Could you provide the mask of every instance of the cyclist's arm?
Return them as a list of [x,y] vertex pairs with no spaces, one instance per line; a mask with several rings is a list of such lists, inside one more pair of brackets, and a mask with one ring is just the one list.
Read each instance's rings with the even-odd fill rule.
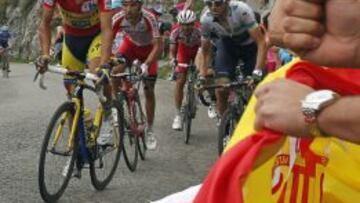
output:
[[209,63],[211,60],[211,49],[212,45],[210,39],[202,39],[201,44],[201,48],[203,56],[202,61],[200,68],[200,75],[205,76],[207,75],[207,70],[210,65]]
[[144,63],[150,66],[158,57],[161,45],[161,37],[157,37],[153,39],[153,48],[151,52]]
[[256,26],[255,28],[251,29],[248,31],[251,37],[256,41],[258,49],[257,54],[256,64],[255,69],[263,69],[265,66],[265,62],[266,58],[267,48],[265,40],[265,36],[263,32],[261,30],[260,26]]
[[176,59],[177,53],[177,43],[178,39],[177,34],[178,33],[176,29],[173,29],[171,33],[170,34],[170,46],[169,50],[170,54],[169,52],[170,59]]
[[176,59],[177,51],[177,44],[173,43],[171,43],[170,46],[170,54],[169,52],[170,59]]
[[110,58],[112,49],[113,38],[112,25],[112,12],[102,12],[100,13],[101,29],[101,55],[100,64],[104,64],[108,62]]
[[54,12],[54,8],[43,7],[43,10],[41,22],[39,26],[38,31],[40,43],[41,51],[43,55],[49,55],[51,43],[51,28],[50,26],[51,22]]

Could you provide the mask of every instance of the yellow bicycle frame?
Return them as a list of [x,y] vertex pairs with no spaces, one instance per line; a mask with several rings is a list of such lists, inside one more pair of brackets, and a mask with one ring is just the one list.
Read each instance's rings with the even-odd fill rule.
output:
[[[78,123],[80,117],[81,101],[79,98],[75,97],[72,98],[72,103],[74,103],[75,107],[75,113],[74,117],[72,121],[71,130],[69,138],[67,142],[67,152],[71,151],[74,147],[74,141],[76,134]],[[100,127],[102,123],[102,118],[104,110],[101,104],[99,104],[96,111],[95,116],[93,123],[93,126],[95,126],[95,131],[91,132],[90,136],[90,140],[94,141],[97,139],[99,132]],[[63,130],[63,128],[66,122],[61,122],[59,126],[56,131],[55,137],[53,143],[53,147],[57,144],[62,134]],[[62,116],[62,121],[66,121],[68,119],[69,113],[64,113]]]

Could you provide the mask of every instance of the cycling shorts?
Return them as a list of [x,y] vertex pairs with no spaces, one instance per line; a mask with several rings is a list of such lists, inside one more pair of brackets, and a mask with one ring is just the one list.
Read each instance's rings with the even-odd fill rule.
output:
[[92,60],[95,58],[100,57],[101,51],[101,38],[100,34],[97,34],[89,36],[77,36],[65,35],[62,50],[62,65],[68,69],[71,70],[83,71],[85,67],[87,62]]
[[246,76],[251,75],[254,69],[256,64],[257,52],[257,46],[255,42],[247,45],[239,45],[235,44],[233,40],[229,37],[224,37],[216,40],[215,44],[216,48],[215,59],[215,69],[216,75],[221,77],[223,76],[232,78],[232,76],[235,76],[235,69],[241,59],[244,64],[243,74]]
[[8,41],[4,41],[0,40],[0,46],[4,48],[8,48]]
[[[128,62],[131,63],[136,59],[140,60],[143,64],[151,52],[153,48],[153,45],[139,46],[136,45],[132,42],[126,37],[125,36],[121,44],[118,49],[118,53],[125,57]],[[158,68],[157,61],[155,61],[149,66],[148,73],[149,79],[152,78],[156,78],[157,76],[157,70]]]
[[[178,43],[177,60],[178,63],[182,63],[189,64],[192,60],[193,64],[199,47],[200,46],[195,46],[191,47],[187,46],[186,45],[182,43]],[[188,69],[189,68],[177,66],[175,70],[176,73],[186,73]]]

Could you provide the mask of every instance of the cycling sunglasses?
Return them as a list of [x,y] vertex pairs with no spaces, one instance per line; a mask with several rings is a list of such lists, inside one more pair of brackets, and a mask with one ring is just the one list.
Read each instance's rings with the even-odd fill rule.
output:
[[194,26],[196,24],[194,23],[180,23],[181,26]]
[[206,6],[208,6],[210,9],[213,5],[213,7],[218,7],[222,5],[224,5],[222,4],[226,1],[218,0],[220,1],[207,1],[205,2]]

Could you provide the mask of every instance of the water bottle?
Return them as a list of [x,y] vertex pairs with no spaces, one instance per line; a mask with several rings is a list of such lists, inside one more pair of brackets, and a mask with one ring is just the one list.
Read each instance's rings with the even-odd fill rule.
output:
[[86,135],[87,144],[90,146],[94,144],[95,143],[95,139],[94,141],[92,134],[94,127],[93,122],[93,118],[91,114],[91,110],[87,108],[85,108],[84,111],[84,120]]

